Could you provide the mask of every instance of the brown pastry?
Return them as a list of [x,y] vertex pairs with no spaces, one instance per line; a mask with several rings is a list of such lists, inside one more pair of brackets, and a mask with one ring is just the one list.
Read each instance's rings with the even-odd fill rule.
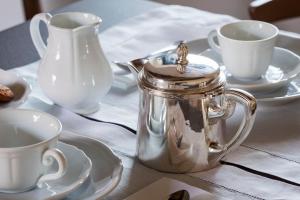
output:
[[5,86],[1,84],[0,85],[0,102],[7,102],[11,101],[14,97],[14,94],[12,90],[6,86]]

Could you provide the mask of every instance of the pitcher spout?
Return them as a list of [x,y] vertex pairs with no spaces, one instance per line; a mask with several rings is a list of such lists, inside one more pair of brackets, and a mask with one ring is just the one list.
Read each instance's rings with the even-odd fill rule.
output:
[[102,20],[101,18],[95,15],[85,13],[83,14],[82,14],[81,18],[77,21],[78,25],[78,26],[73,28],[73,32],[76,32],[81,31],[85,29],[90,29],[88,28],[94,27],[96,28],[101,24]]
[[102,21],[99,17],[98,21],[93,22],[88,24],[84,24],[77,27],[72,30],[74,32],[78,32],[82,31],[86,29],[95,28],[97,29],[97,26],[98,28]]

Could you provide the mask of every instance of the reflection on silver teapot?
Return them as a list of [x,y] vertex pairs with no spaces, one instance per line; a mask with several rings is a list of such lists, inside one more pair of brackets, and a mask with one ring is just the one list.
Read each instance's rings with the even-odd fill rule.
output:
[[[202,171],[213,167],[218,164],[220,159],[232,150],[239,146],[247,137],[254,123],[256,107],[256,102],[253,96],[242,90],[225,88],[225,78],[217,63],[210,59],[202,56],[188,54],[187,46],[183,43],[178,46],[177,54],[168,54],[146,59],[141,59],[135,60],[129,63],[131,70],[137,73],[139,89],[140,89],[140,109],[138,125],[138,158],[141,162],[150,167],[162,171],[180,173]],[[231,116],[235,109],[236,103],[242,104],[244,111],[244,117],[237,132],[228,143],[224,142],[225,121]]]

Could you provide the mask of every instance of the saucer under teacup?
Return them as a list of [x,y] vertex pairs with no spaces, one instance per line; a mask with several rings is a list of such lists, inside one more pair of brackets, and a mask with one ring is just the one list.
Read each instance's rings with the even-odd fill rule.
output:
[[[271,63],[268,69],[264,75],[259,79],[249,80],[251,79],[245,80],[237,79],[227,72],[223,64],[222,59],[220,54],[211,49],[208,49],[201,53],[202,56],[208,57],[216,61],[220,64],[221,68],[225,72],[228,86],[242,89],[246,90],[250,92],[268,92],[273,91],[287,85],[294,78],[300,73],[300,57],[294,53],[288,50],[283,48],[276,47],[274,48],[273,57]],[[241,62],[241,68],[243,67]]]
[[[63,152],[68,161],[68,166],[65,174],[60,178],[56,180],[49,181],[45,181],[43,184],[39,185],[33,189],[25,192],[8,194],[9,193],[0,193],[0,199],[13,200],[13,199],[32,200],[32,199],[39,200],[52,199],[50,200],[56,199],[60,199],[64,198],[69,194],[74,191],[82,185],[89,176],[92,168],[92,163],[90,159],[83,151],[72,145],[66,144],[62,142],[58,142],[57,148]],[[54,169],[58,166],[53,165],[49,170],[51,171],[55,171],[58,169]]]
[[253,94],[260,103],[264,103],[267,105],[274,105],[287,103],[295,100],[300,98],[300,75],[298,75],[298,76],[289,82],[286,86],[273,91],[267,92],[254,92]]

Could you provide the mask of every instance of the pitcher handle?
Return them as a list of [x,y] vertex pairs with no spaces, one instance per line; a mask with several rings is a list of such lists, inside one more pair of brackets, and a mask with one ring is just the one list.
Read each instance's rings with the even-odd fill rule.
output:
[[216,161],[218,161],[232,150],[236,148],[246,139],[250,132],[253,126],[254,120],[255,120],[257,104],[255,98],[249,93],[242,90],[236,89],[229,89],[225,91],[225,96],[227,97],[227,101],[231,101],[235,104],[236,102],[242,105],[243,107],[244,112],[244,116],[240,125],[237,131],[230,141],[226,144],[220,147],[220,145],[217,149],[210,145],[210,152],[217,153],[218,155]]
[[33,43],[41,59],[46,49],[46,45],[43,40],[41,34],[39,26],[40,22],[41,21],[42,21],[47,25],[48,25],[52,16],[50,13],[42,13],[35,15],[32,19],[30,23],[30,32]]

